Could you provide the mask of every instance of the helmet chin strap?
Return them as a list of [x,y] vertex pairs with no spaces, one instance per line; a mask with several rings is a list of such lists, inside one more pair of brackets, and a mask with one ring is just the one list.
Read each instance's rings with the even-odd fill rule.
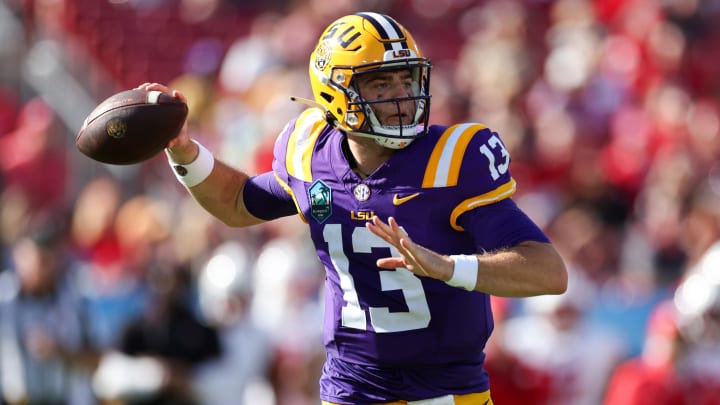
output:
[[392,149],[402,149],[411,143],[415,139],[411,138],[406,139],[400,138],[390,138],[371,134],[362,132],[348,131],[346,132],[354,136],[366,138],[371,139],[378,145],[385,148]]

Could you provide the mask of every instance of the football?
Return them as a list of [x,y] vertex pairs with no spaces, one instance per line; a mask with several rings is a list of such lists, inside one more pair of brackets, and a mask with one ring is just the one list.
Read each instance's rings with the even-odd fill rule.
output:
[[100,162],[118,165],[126,165],[138,163],[151,158],[164,149],[169,141],[175,137],[182,128],[188,113],[188,105],[170,94],[157,91],[147,91],[139,89],[131,89],[114,94],[98,105],[87,117],[77,135],[75,143],[78,150],[88,157]]

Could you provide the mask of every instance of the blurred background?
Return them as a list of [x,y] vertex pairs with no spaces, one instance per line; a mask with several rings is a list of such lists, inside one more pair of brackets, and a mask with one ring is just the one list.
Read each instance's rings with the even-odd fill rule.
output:
[[298,217],[247,229],[230,229],[205,214],[174,179],[163,155],[133,167],[96,164],[75,150],[74,138],[86,115],[104,98],[147,81],[165,83],[188,96],[192,134],[227,162],[253,174],[270,169],[273,138],[303,107],[289,102],[289,95],[311,97],[307,74],[307,59],[320,33],[335,17],[367,9],[389,14],[409,29],[433,64],[431,123],[482,122],[500,133],[513,158],[512,172],[519,184],[516,201],[543,227],[566,259],[572,277],[566,295],[518,300],[492,299],[497,328],[487,348],[495,404],[669,404],[720,405],[720,0],[330,0],[1,0],[0,9],[0,399],[1,404],[319,404],[317,381],[323,357],[321,342],[323,275]]

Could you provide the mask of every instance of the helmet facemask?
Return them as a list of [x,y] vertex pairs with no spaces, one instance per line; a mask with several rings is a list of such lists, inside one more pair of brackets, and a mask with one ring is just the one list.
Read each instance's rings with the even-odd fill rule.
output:
[[[333,83],[346,94],[348,108],[343,121],[348,130],[357,135],[373,138],[379,145],[394,149],[400,149],[410,144],[413,140],[426,134],[428,125],[430,97],[429,92],[429,73],[430,67],[426,60],[421,58],[405,59],[402,63],[395,62],[390,65],[375,63],[347,68],[352,72],[349,86],[345,87],[338,83]],[[411,76],[411,94],[404,97],[384,98],[376,100],[368,100],[359,89],[359,78],[364,75],[387,71],[398,71],[409,69]],[[413,102],[414,113],[412,117],[401,119],[400,123],[394,124],[382,123],[376,112],[376,108],[381,104],[394,104],[398,116],[402,117],[401,110],[401,103]]]

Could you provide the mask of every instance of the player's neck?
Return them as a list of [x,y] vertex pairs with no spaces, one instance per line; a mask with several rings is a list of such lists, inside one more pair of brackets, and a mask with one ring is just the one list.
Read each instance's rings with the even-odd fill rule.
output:
[[364,178],[372,173],[393,155],[394,150],[377,145],[374,140],[367,138],[347,135],[344,151],[349,162],[354,171]]

